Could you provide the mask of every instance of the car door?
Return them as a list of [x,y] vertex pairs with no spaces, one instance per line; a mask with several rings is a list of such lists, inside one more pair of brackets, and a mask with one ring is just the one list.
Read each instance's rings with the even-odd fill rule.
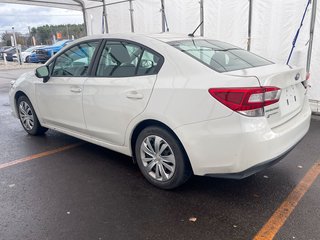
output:
[[51,72],[51,76],[48,82],[44,83],[39,81],[36,85],[36,93],[37,103],[43,122],[49,125],[67,129],[74,131],[85,132],[86,127],[85,125],[82,106],[82,97],[83,85],[88,75],[91,62],[95,52],[99,46],[99,41],[91,41],[78,44],[58,55],[55,59],[49,66]]
[[152,90],[156,80],[158,72],[163,62],[163,57],[152,50],[141,46],[135,43],[124,41],[108,40],[103,48],[100,58],[95,65],[95,76],[87,79],[84,84],[83,101],[83,106],[86,124],[89,134],[100,140],[107,142],[114,145],[123,145],[124,143],[126,129],[131,120],[141,113],[145,108],[151,95]]

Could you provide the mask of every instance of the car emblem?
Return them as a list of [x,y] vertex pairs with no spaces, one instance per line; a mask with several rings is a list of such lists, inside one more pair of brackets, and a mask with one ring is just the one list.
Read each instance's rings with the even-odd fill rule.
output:
[[298,80],[299,80],[300,77],[300,73],[297,73],[295,77],[296,82]]

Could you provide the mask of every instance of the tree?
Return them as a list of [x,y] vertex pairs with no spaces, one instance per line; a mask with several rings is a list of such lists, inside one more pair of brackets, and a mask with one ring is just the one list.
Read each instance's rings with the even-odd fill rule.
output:
[[1,38],[3,42],[4,42],[6,46],[10,46],[11,44],[11,38],[12,34],[10,34],[6,31],[7,32],[2,33]]
[[[6,46],[10,46],[12,45],[11,40],[11,36],[13,36],[12,32],[9,32],[8,31],[4,32],[1,36],[3,42],[4,41]],[[27,37],[20,33],[21,32],[17,32],[15,33],[16,37],[17,44],[26,45],[27,41]]]
[[66,25],[46,25],[37,27],[33,27],[31,30],[31,35],[35,37],[38,43],[45,44],[52,44],[53,35],[57,36],[57,32],[62,34],[62,39],[70,39],[73,35],[76,39],[82,37],[86,35],[85,31],[84,24],[68,24]]
[[49,25],[46,25],[38,27],[36,29],[36,37],[37,35],[36,39],[42,44],[50,44],[51,42],[51,34],[52,36],[51,32],[50,27]]

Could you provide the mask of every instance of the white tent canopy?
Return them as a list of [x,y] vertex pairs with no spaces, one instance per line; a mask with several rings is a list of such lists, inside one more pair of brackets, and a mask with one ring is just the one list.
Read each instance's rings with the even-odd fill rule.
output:
[[16,0],[1,0],[0,2],[4,3],[21,4],[32,5],[50,7],[61,8],[65,9],[76,10],[82,11],[82,7],[80,3],[76,1],[72,0],[54,1],[56,0]]
[[[204,36],[232,43],[246,49],[250,39],[250,50],[277,63],[286,63],[292,46],[292,42],[299,26],[308,0],[199,0],[72,0],[0,0],[0,2],[34,5],[69,9],[82,11],[88,35],[96,34],[104,32],[145,32],[160,32],[169,28],[169,31],[187,34],[193,31],[202,20],[204,21],[203,28]],[[309,96],[312,101],[314,111],[320,112],[320,6],[318,5],[313,13],[318,12],[315,22],[315,29],[314,42],[311,63],[311,76]],[[305,20],[289,65],[306,66],[310,34],[310,26],[312,11],[312,3],[307,11]],[[250,26],[249,16],[250,6],[252,11]],[[251,38],[248,40],[249,32],[251,32]],[[316,6],[316,0],[313,0],[313,5]]]

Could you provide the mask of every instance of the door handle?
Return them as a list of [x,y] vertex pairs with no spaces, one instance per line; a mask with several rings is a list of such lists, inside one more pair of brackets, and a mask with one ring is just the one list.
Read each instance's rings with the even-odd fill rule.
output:
[[71,92],[76,93],[81,93],[82,89],[80,88],[72,87],[70,90]]
[[130,99],[143,99],[144,97],[144,95],[136,91],[131,91],[126,93],[126,97]]

